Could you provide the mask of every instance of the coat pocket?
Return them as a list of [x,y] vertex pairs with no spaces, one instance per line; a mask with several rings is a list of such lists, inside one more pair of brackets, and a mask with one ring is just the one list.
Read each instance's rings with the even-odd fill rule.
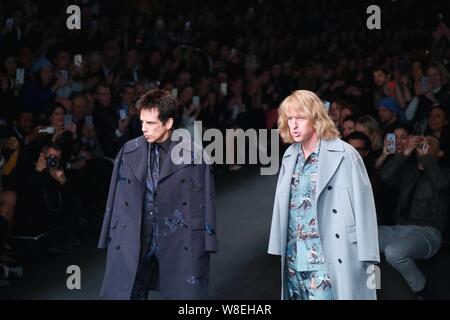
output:
[[205,249],[205,231],[204,227],[203,229],[197,228],[199,229],[193,229],[190,231],[191,247],[191,252],[194,257],[200,257],[206,254]]
[[338,192],[339,194],[339,200],[341,204],[342,216],[343,214],[346,230],[347,235],[350,243],[357,243],[356,230],[356,225],[353,208],[351,202],[350,196],[347,188],[340,188]]
[[111,230],[116,229],[117,225],[118,225],[119,217],[114,215],[111,218],[110,228]]

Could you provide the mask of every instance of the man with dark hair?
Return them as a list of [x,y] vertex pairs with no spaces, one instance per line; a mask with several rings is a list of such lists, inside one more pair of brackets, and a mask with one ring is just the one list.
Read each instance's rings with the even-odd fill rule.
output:
[[125,116],[122,120],[116,115],[111,104],[112,98],[111,87],[105,84],[99,84],[96,89],[95,95],[94,119],[94,123],[99,142],[105,156],[112,159],[116,157],[118,151],[128,139],[128,132],[129,118]]
[[357,150],[364,162],[366,169],[370,178],[372,174],[374,169],[374,164],[370,159],[369,155],[371,148],[371,142],[369,137],[363,133],[359,132],[353,132],[344,140],[351,145]]
[[142,96],[137,103],[140,114],[143,135],[126,143],[116,158],[99,245],[100,249],[108,247],[108,256],[101,296],[108,299],[146,299],[150,290],[159,290],[162,299],[195,299],[207,297],[210,252],[216,251],[214,181],[211,167],[205,164],[179,163],[175,159],[176,149],[181,150],[192,159],[194,155],[194,148],[190,139],[188,144],[173,142],[173,133],[179,116],[177,102],[166,90],[153,89]]
[[[379,243],[380,251],[385,255],[387,262],[395,268],[403,277],[411,289],[421,298],[425,290],[426,279],[413,260],[430,258],[438,252],[442,243],[442,233],[446,226],[450,181],[450,170],[439,167],[438,160],[443,154],[439,146],[439,140],[432,136],[421,137],[417,136],[410,136],[408,144],[401,153],[397,153],[382,169],[380,173],[381,180],[398,191],[398,199],[395,214],[396,226],[379,226]],[[418,162],[406,162],[415,150]]]

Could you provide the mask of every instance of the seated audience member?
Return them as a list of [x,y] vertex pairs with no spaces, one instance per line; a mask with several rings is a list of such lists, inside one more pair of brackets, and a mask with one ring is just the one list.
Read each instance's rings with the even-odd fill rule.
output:
[[28,168],[27,178],[19,204],[19,210],[17,216],[17,224],[15,228],[15,234],[37,234],[52,231],[52,242],[49,249],[55,252],[64,253],[74,245],[78,244],[77,236],[78,228],[78,218],[83,205],[82,201],[74,196],[78,193],[73,189],[72,182],[67,176],[62,161],[62,150],[57,144],[51,143],[42,148],[39,157],[32,168]]
[[397,125],[400,122],[404,122],[404,113],[395,99],[391,97],[387,97],[379,101],[378,105],[378,115],[383,133],[391,132],[393,127]]
[[370,178],[373,173],[373,168],[374,166],[369,157],[370,152],[371,148],[371,143],[369,138],[365,134],[358,132],[353,132],[344,140],[351,145],[357,150],[364,162],[366,169]]
[[[449,169],[443,169],[439,167],[438,160],[442,155],[439,145],[439,140],[432,136],[423,137],[413,136],[409,139],[409,143],[402,153],[398,153],[385,165],[380,173],[380,179],[387,184],[397,189],[399,196],[395,212],[395,216],[397,224],[393,226],[379,226],[379,233],[380,251],[385,255],[387,262],[401,274],[413,292],[417,293],[419,298],[423,297],[425,291],[426,279],[415,263],[416,259],[428,259],[437,253],[441,246],[443,232],[447,218],[447,206],[449,195],[450,173]],[[406,163],[415,150],[418,159],[417,163]]]
[[435,106],[430,109],[428,116],[428,125],[425,131],[425,134],[432,135],[438,138],[440,141],[441,150],[444,152],[444,156],[440,159],[442,160],[440,164],[441,166],[450,167],[450,130],[448,124],[448,112],[441,106]]
[[349,116],[344,119],[342,123],[342,136],[344,139],[348,137],[349,135],[355,131],[355,127],[357,122],[357,118],[352,116]]

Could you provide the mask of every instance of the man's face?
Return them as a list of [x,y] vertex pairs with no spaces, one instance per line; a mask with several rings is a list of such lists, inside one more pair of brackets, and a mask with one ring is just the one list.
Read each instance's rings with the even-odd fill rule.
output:
[[352,139],[347,142],[354,147],[358,152],[363,159],[368,156],[368,150],[365,149],[365,142],[362,140],[356,139]]
[[33,60],[33,56],[31,48],[27,47],[20,49],[20,60],[23,66],[27,67],[31,67]]
[[373,78],[375,85],[379,87],[384,86],[387,82],[387,76],[384,72],[380,71],[375,71],[373,74]]
[[151,109],[142,109],[140,114],[140,118],[142,126],[142,131],[144,136],[149,143],[153,143],[155,142],[159,143],[163,142],[169,138],[171,134],[171,130],[173,125],[173,119],[171,118],[168,119],[164,125],[159,118],[159,112],[157,108],[153,108]]
[[380,108],[379,106],[378,112],[379,118],[381,123],[387,124],[392,122],[394,121],[396,116],[395,113],[394,113],[388,109],[382,106]]
[[58,159],[59,160],[61,160],[61,151],[56,150],[52,148],[49,148],[47,151],[46,156],[45,154],[46,158],[47,158],[51,156],[52,156]]
[[311,122],[307,119],[306,115],[295,112],[289,110],[286,114],[288,121],[288,125],[290,130],[290,134],[291,134],[295,142],[300,143],[304,143],[310,140],[316,133],[316,132]]
[[[352,111],[348,108],[341,108],[339,117],[340,121],[342,121],[348,117],[352,115]],[[341,126],[343,126],[343,123],[341,123]]]
[[110,106],[111,102],[111,91],[109,88],[105,87],[100,87],[97,89],[96,98],[97,100],[101,105],[106,106]]
[[20,132],[24,134],[28,134],[32,131],[34,123],[33,122],[33,114],[29,112],[25,112],[27,113],[21,113],[18,119],[17,120],[17,126]]
[[401,153],[404,151],[408,144],[410,135],[404,129],[400,128],[394,130],[396,145],[396,153]]
[[43,67],[40,72],[40,76],[43,84],[46,85],[50,84],[53,80],[54,74],[53,69],[50,67]]
[[131,107],[133,104],[135,100],[135,94],[136,90],[135,89],[131,87],[127,87],[121,94],[122,101],[126,104]]
[[351,134],[351,133],[355,131],[355,125],[354,121],[350,120],[343,122],[343,137],[345,138]]
[[442,151],[439,150],[439,141],[436,137],[432,136],[426,136],[425,139],[426,139],[426,143],[429,145],[429,149],[428,154],[436,159],[438,159],[441,155]]
[[331,105],[329,112],[329,115],[335,124],[338,124],[340,115],[340,109],[339,105],[335,102],[334,101]]
[[442,78],[440,74],[438,69],[433,67],[430,67],[427,71],[427,76],[429,79],[431,87],[434,89],[439,87],[442,86]]
[[81,97],[78,97],[73,100],[73,102],[72,111],[74,116],[78,119],[82,119],[86,114],[87,100]]
[[55,61],[56,66],[60,69],[63,70],[68,70],[71,63],[71,57],[69,52],[68,52],[63,51],[59,52]]

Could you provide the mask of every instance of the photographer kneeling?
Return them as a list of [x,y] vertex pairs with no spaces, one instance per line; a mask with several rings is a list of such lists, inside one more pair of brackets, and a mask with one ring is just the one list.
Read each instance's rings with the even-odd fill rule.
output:
[[38,234],[44,232],[50,232],[50,236],[51,244],[49,250],[58,253],[64,253],[71,249],[72,245],[77,241],[75,237],[78,227],[77,221],[79,210],[78,202],[74,196],[70,180],[67,179],[63,164],[61,162],[61,150],[58,145],[51,143],[42,148],[39,157],[29,175],[24,188],[22,205],[21,206],[21,222],[27,233]]

